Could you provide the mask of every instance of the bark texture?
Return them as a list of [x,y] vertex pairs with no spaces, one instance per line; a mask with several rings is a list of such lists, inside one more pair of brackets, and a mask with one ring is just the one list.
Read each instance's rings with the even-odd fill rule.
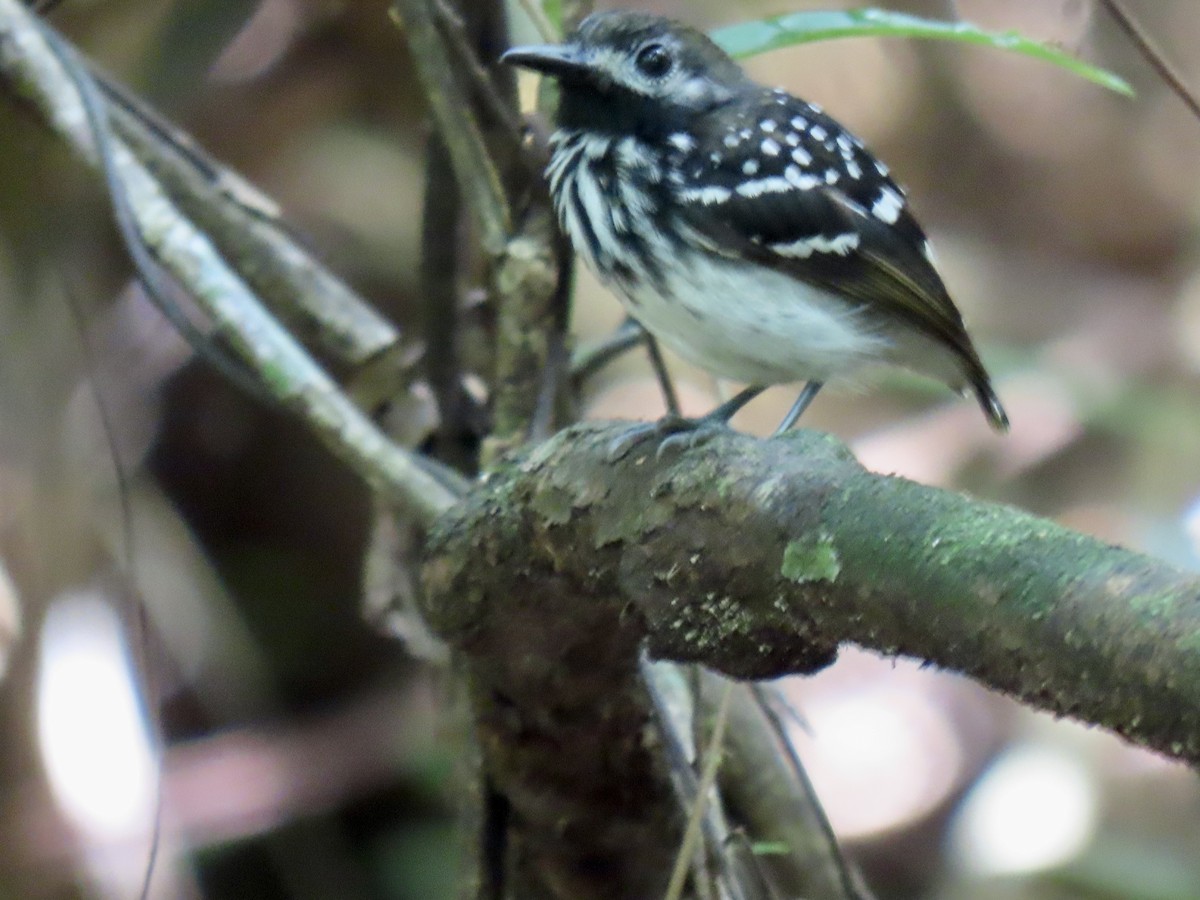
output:
[[[440,519],[426,555],[424,612],[439,634],[467,655],[484,684],[511,693],[509,682],[523,681],[536,705],[569,702],[582,691],[606,697],[605,684],[625,684],[641,641],[658,657],[704,665],[738,678],[766,678],[818,669],[832,661],[843,641],[957,670],[1042,709],[1107,727],[1138,743],[1194,764],[1200,760],[1200,579],[1146,556],[1098,541],[1015,509],[869,472],[836,439],[806,431],[767,441],[726,433],[697,448],[656,459],[652,443],[615,463],[606,459],[610,444],[625,426],[586,423],[499,467],[468,499]],[[601,743],[585,728],[578,744],[558,746],[555,752],[584,753]]]

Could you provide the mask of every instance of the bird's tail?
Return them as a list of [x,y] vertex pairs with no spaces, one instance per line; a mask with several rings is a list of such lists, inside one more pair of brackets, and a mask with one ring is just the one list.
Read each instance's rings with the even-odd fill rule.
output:
[[1007,414],[986,373],[972,380],[972,389],[984,413],[993,429],[1001,433],[1008,432],[1010,425]]

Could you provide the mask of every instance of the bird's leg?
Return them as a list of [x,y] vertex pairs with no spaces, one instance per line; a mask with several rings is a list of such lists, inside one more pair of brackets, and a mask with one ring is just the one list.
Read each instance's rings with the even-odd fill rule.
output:
[[745,388],[710,412],[698,418],[686,418],[668,415],[655,422],[638,423],[616,438],[610,445],[608,455],[612,462],[623,457],[636,445],[653,436],[662,438],[656,453],[660,458],[664,451],[684,445],[693,446],[711,436],[715,432],[727,427],[730,420],[741,408],[764,391],[764,386],[751,385]]
[[679,416],[679,406],[676,392],[657,340],[632,317],[627,317],[619,327],[610,335],[576,353],[571,362],[571,376],[577,388],[596,371],[640,342],[645,344],[651,367],[661,390],[668,415]]
[[680,417],[680,409],[677,396],[658,342],[649,331],[645,331],[645,343],[649,360],[663,396],[668,416]]
[[789,430],[806,410],[823,386],[823,381],[808,381],[804,387],[789,411],[775,431],[772,436],[777,436]]
[[699,429],[717,426],[726,426],[736,413],[765,390],[765,386],[752,385],[743,389],[711,411],[703,416],[695,419],[683,420],[692,423],[692,429]]

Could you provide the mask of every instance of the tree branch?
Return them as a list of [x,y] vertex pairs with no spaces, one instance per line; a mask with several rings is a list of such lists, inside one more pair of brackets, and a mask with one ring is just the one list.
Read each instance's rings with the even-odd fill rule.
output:
[[[143,242],[167,271],[190,291],[242,357],[261,377],[263,386],[282,406],[300,414],[325,444],[382,495],[407,509],[419,521],[429,521],[455,502],[454,494],[429,472],[418,458],[396,446],[340,391],[334,382],[262,306],[243,280],[229,268],[209,239],[173,204],[162,187],[122,141],[114,137],[109,142],[110,156]],[[16,0],[0,0],[0,86],[25,102],[72,150],[97,167],[96,139],[77,89],[26,9]]]
[[502,183],[477,122],[460,86],[427,0],[395,0],[391,7],[409,44],[416,71],[437,128],[446,146],[464,195],[472,198],[471,209],[476,218],[484,247],[492,257],[501,253],[511,230],[512,215]]
[[305,341],[318,347],[343,364],[360,367],[400,341],[399,331],[291,235],[274,202],[195,144],[189,136],[162,118],[127,90],[93,70],[93,76],[109,101],[109,111],[113,129],[169,193],[181,210],[209,235],[221,253],[274,312]]
[[400,340],[398,331],[297,241],[281,220],[275,203],[210,155],[187,135],[118,83],[94,69],[88,60],[63,40],[61,47],[91,76],[106,99],[112,128],[169,193],[173,201],[212,238],[218,249],[264,301],[298,333],[347,365],[360,366]]
[[[501,664],[510,678],[531,667],[554,678],[524,672],[540,706],[552,706],[580,680],[605,682],[600,660],[624,672],[642,641],[660,658],[698,662],[736,677],[763,678],[820,669],[846,640],[889,654],[906,654],[964,673],[1040,708],[1110,728],[1132,741],[1194,764],[1200,762],[1200,579],[1145,556],[1113,547],[1023,512],[866,471],[836,440],[806,431],[765,442],[730,432],[682,455],[656,463],[652,450],[610,464],[605,454],[622,426],[586,425],[572,428],[502,469],[437,526],[426,557],[424,611],[433,628],[487,673]],[[587,754],[591,743],[555,751]]]
[[[790,852],[763,856],[760,861],[775,883],[778,895],[816,900],[874,900],[855,869],[843,857],[831,825],[784,726],[771,704],[786,702],[768,695],[774,686],[759,684],[743,686],[743,694],[735,699],[720,784],[730,811],[757,840],[782,844]],[[716,681],[720,676],[707,672],[707,680]]]
[[1107,11],[1147,63],[1169,89],[1181,100],[1196,119],[1200,121],[1200,100],[1188,87],[1179,71],[1167,58],[1148,33],[1126,9],[1119,0],[1101,0],[1101,4]]

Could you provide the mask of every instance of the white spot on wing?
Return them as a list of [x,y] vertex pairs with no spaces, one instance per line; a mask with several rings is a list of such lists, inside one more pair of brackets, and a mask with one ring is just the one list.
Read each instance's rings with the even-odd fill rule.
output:
[[780,144],[773,139],[769,138],[763,140],[760,146],[761,152],[768,156],[777,156],[781,150]]
[[668,143],[677,149],[683,152],[687,152],[695,148],[696,142],[694,137],[684,132],[678,132],[668,136]]
[[826,129],[819,125],[816,125],[811,128],[810,134],[814,141],[825,141],[828,136]]
[[822,183],[820,179],[814,176],[809,175],[805,175],[799,167],[795,165],[789,165],[785,170],[784,175],[785,179],[795,187],[801,190],[809,190],[818,186]]
[[782,193],[792,190],[793,186],[784,177],[776,176],[744,182],[736,188],[736,192],[743,197],[752,198],[771,193]]
[[776,122],[770,119],[765,119],[760,122],[760,127],[761,131],[768,134],[774,132],[776,128]]
[[698,202],[704,205],[709,205],[726,202],[732,196],[732,192],[727,188],[714,185],[703,186],[682,191],[681,196],[685,202]]
[[754,158],[750,158],[743,163],[742,170],[744,175],[751,176],[756,175],[759,170],[760,165],[758,160]]
[[872,215],[886,224],[894,224],[899,217],[904,205],[903,197],[893,189],[885,186],[880,191],[880,195],[871,208]]
[[801,166],[808,166],[812,164],[813,160],[812,156],[804,149],[798,147],[791,152],[792,159]]
[[809,258],[815,253],[832,253],[844,256],[848,254],[859,246],[860,238],[858,234],[853,232],[849,232],[830,238],[820,235],[784,244],[773,244],[770,248],[781,255],[799,258]]

